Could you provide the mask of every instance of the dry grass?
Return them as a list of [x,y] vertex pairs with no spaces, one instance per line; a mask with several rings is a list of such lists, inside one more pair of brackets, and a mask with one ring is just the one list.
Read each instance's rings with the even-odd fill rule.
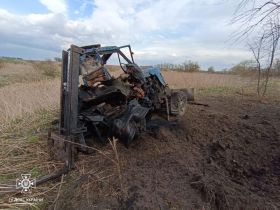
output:
[[[6,206],[12,209],[16,209],[20,206],[28,207],[34,207],[30,209],[42,209],[50,200],[53,193],[55,194],[59,187],[58,183],[49,183],[46,185],[38,186],[34,189],[32,189],[32,194],[23,194],[21,195],[16,192],[7,194],[9,191],[14,189],[16,178],[20,178],[22,174],[30,174],[34,178],[38,178],[45,174],[49,174],[60,169],[63,165],[63,163],[49,160],[48,148],[46,139],[47,137],[47,130],[50,125],[50,122],[57,117],[57,111],[49,111],[43,110],[31,115],[26,115],[20,119],[11,121],[0,133],[0,145],[2,149],[0,151],[0,208]],[[45,202],[34,205],[33,203],[19,204],[9,203],[7,198],[16,197],[43,197]]]
[[36,177],[40,176],[42,172],[49,167],[46,163],[52,163],[49,160],[47,151],[45,137],[46,139],[46,132],[41,131],[47,129],[51,120],[56,116],[56,112],[50,112],[42,111],[36,115],[27,115],[17,121],[15,121],[5,128],[0,134],[1,144],[1,148],[5,148],[0,151],[0,155],[1,159],[0,164],[0,180],[5,178],[8,180],[15,177],[19,173],[23,173],[27,172],[32,174]]
[[56,78],[60,75],[60,68],[59,63],[47,61],[41,62],[9,62],[1,60],[0,61],[0,87],[11,85],[17,83],[26,83],[30,82]]
[[57,108],[59,104],[59,100],[60,90],[59,85],[60,83],[58,79],[53,80],[46,80],[37,82],[33,82],[28,84],[19,84],[11,85],[0,88],[0,119],[1,125],[13,119],[18,118],[23,116],[27,113],[32,113],[36,111],[36,110],[49,109]]
[[42,79],[42,77],[40,73],[35,70],[32,66],[33,65],[26,64],[22,64],[4,63],[3,67],[1,68],[0,69],[0,87],[16,83],[26,83],[32,81],[38,81]]
[[[52,64],[47,62],[35,62],[31,63],[16,63],[18,64],[5,63],[0,70],[0,79],[4,75],[9,75],[6,86],[0,88],[0,193],[2,183],[13,183],[16,178],[20,177],[20,173],[31,173],[34,178],[56,171],[63,163],[50,161],[49,158],[46,140],[47,136],[47,131],[51,121],[55,119],[58,115],[60,83],[60,79],[45,80],[57,76],[53,71]],[[120,163],[116,147],[115,140],[111,142],[111,148],[108,147],[92,156],[80,156],[76,166],[76,170],[70,175],[76,174],[75,181],[82,183],[83,177],[87,177],[87,182],[82,189],[90,192],[96,184],[100,182],[105,183],[108,177],[115,173],[112,169],[108,170],[108,165],[113,164],[116,168],[120,181],[121,179]],[[200,89],[222,88],[221,90],[228,88],[232,89],[236,88],[242,88],[253,84],[250,79],[234,75],[230,75],[199,73],[193,73],[171,72],[163,71],[164,76],[171,88],[177,88],[192,87]],[[32,194],[33,197],[40,196],[54,195],[51,199],[47,201],[49,206],[59,195],[63,179],[61,183],[48,183],[37,188]],[[121,71],[117,69],[112,69],[115,76],[119,75]],[[280,88],[279,80],[273,82]],[[18,84],[9,85],[12,81]],[[1,207],[1,196],[0,198],[0,209]],[[103,162],[105,158],[107,162]]]
[[[16,118],[21,117],[27,113],[32,113],[37,110],[57,108],[59,103],[59,79],[47,80],[40,80],[44,74],[49,74],[50,77],[55,76],[52,70],[54,65],[59,66],[50,62],[33,62],[32,65],[30,63],[26,64],[13,64],[7,63],[0,71],[0,76],[7,75],[13,78],[18,78],[17,81],[22,81],[22,83],[10,85],[0,88],[0,122],[4,123]],[[252,81],[250,79],[233,75],[214,74],[202,73],[189,73],[177,72],[163,71],[163,74],[168,83],[171,88],[183,88],[187,87],[202,88],[238,88],[250,85]],[[120,74],[120,70],[116,70],[112,73],[116,76]],[[25,81],[37,81],[26,84]],[[57,73],[57,70],[53,71]]]
[[5,66],[5,62],[4,61],[0,59],[0,69],[4,67]]
[[51,78],[54,78],[59,76],[60,74],[60,63],[51,61],[36,61],[38,62],[33,62],[31,63],[34,69],[36,69],[38,73],[39,72],[44,76]]
[[[234,88],[238,87],[238,88],[247,86],[252,84],[255,80],[249,77],[242,77],[238,75],[212,73],[196,72],[193,73],[187,72],[171,71],[163,70],[162,73],[166,81],[171,88],[185,88],[192,87],[198,89],[203,88],[215,88],[219,87]],[[109,66],[108,68],[111,74],[116,77],[120,75],[123,71],[117,66]]]
[[30,75],[34,75],[38,76],[37,72],[36,71],[32,66],[32,65],[25,63],[13,64],[15,63],[4,63],[4,65],[1,69],[0,74],[1,76],[6,75],[18,75],[16,76],[21,77],[25,75],[25,74]]
[[185,88],[189,87],[198,88],[205,88],[224,87],[233,88],[238,87],[242,87],[251,84],[252,80],[248,78],[238,76],[238,75],[215,74],[205,73],[193,73],[179,72],[163,71],[162,73],[167,81],[170,87],[175,88]]

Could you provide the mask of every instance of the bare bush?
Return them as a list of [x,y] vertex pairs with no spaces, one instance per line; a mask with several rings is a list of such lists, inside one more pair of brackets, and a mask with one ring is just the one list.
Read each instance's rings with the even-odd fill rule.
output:
[[214,67],[212,66],[210,66],[207,71],[210,73],[214,73],[215,71]]
[[248,60],[244,60],[246,61],[243,61],[237,64],[230,69],[229,69],[228,73],[244,76],[251,76],[255,75],[257,71],[255,67],[256,66],[256,62],[254,61]]
[[[262,35],[258,40],[253,42],[253,44],[249,44],[251,50],[254,56],[256,63],[257,63],[256,68],[258,72],[257,92],[259,97],[264,97],[266,93],[269,79],[273,66],[276,51],[277,51],[278,44],[280,36],[280,31],[278,27],[276,27],[275,23],[270,23],[271,30],[270,28],[269,31],[271,32],[268,36],[266,31],[264,31]],[[264,78],[262,78],[262,75],[264,75]]]
[[[238,6],[236,15],[232,22],[241,24],[241,28],[235,35],[237,40],[243,39],[247,39],[248,45],[252,53],[257,64],[256,68],[258,72],[258,77],[257,90],[258,96],[265,96],[269,80],[273,67],[275,61],[275,57],[279,50],[278,43],[280,36],[280,24],[279,20],[280,8],[280,3],[274,0],[268,1],[242,0]],[[264,81],[262,82],[261,74],[264,74]]]
[[197,62],[189,61],[187,62],[185,62],[183,63],[184,67],[184,71],[191,72],[198,72],[200,69],[200,67]]

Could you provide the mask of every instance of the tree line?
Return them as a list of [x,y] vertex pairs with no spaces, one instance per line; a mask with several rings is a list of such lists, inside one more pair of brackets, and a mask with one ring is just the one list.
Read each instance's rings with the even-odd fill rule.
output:
[[188,61],[186,61],[180,64],[176,64],[168,63],[157,64],[156,66],[164,70],[182,71],[191,72],[197,72],[201,70],[201,69],[198,63],[190,60]]
[[[191,61],[187,61],[180,64],[165,63],[154,65],[164,70],[176,71],[191,72],[202,72],[215,73],[235,74],[247,76],[252,76],[256,75],[259,71],[258,64],[255,60],[244,60],[230,68],[227,69],[217,70],[212,66],[211,66],[204,70],[203,71],[198,63],[198,62]],[[280,76],[280,58],[276,58],[271,67],[270,76]],[[263,69],[260,69],[261,74],[265,74],[267,70],[266,68],[261,68]]]
[[[229,73],[241,75],[246,75],[250,76],[251,75],[255,75],[258,73],[263,74],[261,75],[267,74],[267,68],[259,68],[259,67],[258,63],[254,60],[246,60],[237,64],[228,70],[226,71]],[[269,76],[280,76],[280,59],[275,59],[275,60],[271,66],[271,69],[269,73]]]

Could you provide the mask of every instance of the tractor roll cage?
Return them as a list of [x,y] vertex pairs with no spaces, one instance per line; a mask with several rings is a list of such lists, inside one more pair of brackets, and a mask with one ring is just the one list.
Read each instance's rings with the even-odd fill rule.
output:
[[[112,54],[117,53],[120,66],[125,72],[125,70],[126,69],[122,68],[121,61],[120,57],[121,57],[129,64],[135,64],[133,56],[133,53],[130,45],[126,45],[118,47],[116,46],[111,46],[101,47],[101,45],[97,44],[98,45],[93,45],[81,47],[85,50],[82,57],[81,56],[82,61],[87,55],[92,56],[96,56],[97,59],[100,60],[101,64],[104,65],[105,65],[111,56]],[[130,58],[129,58],[120,50],[124,48],[128,48],[130,56]]]

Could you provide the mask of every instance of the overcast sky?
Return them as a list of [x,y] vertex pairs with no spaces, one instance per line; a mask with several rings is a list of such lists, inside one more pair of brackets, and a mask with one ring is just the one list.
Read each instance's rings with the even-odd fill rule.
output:
[[7,56],[20,57],[28,59],[44,59],[56,57],[60,57],[62,49],[67,49],[70,44],[83,45],[98,43],[105,45],[118,45],[131,44],[135,54],[136,61],[142,65],[162,63],[167,62],[178,63],[188,60],[197,61],[204,69],[212,65],[217,69],[228,68],[241,61],[249,58],[250,54],[243,44],[233,43],[229,41],[231,34],[238,29],[237,25],[229,25],[238,1],[228,0],[121,0],[0,0],[0,56]]

